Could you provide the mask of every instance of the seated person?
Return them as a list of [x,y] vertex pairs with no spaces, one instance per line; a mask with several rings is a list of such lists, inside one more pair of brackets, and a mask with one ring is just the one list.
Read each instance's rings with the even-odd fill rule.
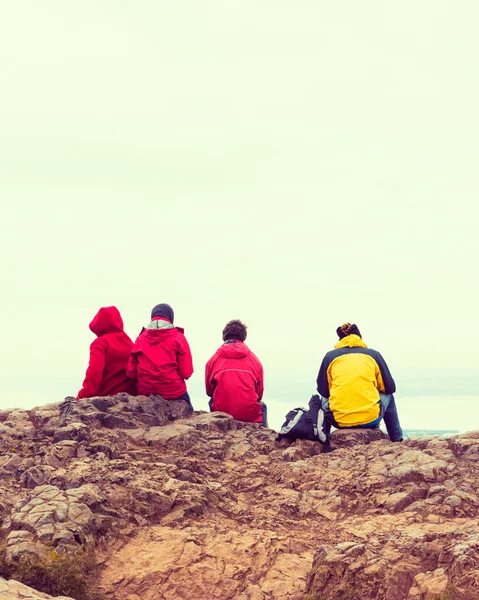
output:
[[393,394],[397,389],[385,361],[379,352],[368,348],[362,340],[358,327],[354,324],[347,323],[336,330],[340,341],[336,344],[335,349],[327,353],[322,362],[317,379],[317,389],[322,397],[322,404],[325,415],[324,431],[328,436],[332,425],[337,428],[365,427],[377,427],[383,418],[390,439],[394,442],[402,441],[402,434]]
[[174,310],[167,304],[159,304],[151,311],[151,322],[138,336],[133,347],[127,369],[127,375],[138,382],[138,395],[159,395],[167,400],[182,399],[193,409],[186,385],[185,380],[189,379],[193,373],[192,355],[183,329],[174,325]]
[[226,324],[222,334],[224,342],[206,365],[205,374],[205,385],[207,395],[211,398],[210,407],[212,411],[220,411],[229,414],[239,421],[261,423],[267,428],[267,411],[266,406],[262,401],[264,386],[263,368],[259,360],[244,343],[247,336],[247,328],[240,320],[232,320]]
[[115,306],[101,308],[89,325],[90,329],[97,337],[90,346],[90,359],[82,388],[78,393],[77,399],[99,396],[113,395],[120,392],[126,392],[132,395],[136,394],[136,385],[126,376],[126,368],[129,360],[133,342],[123,330],[123,323],[120,313]]

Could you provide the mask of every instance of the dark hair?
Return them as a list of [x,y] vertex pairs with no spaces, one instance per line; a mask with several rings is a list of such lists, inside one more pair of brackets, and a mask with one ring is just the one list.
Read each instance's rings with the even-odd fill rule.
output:
[[352,335],[356,335],[360,337],[362,337],[360,332],[356,324],[346,323],[338,328],[337,327],[336,332],[340,340],[347,336]]
[[237,340],[242,342],[246,339],[247,335],[247,329],[246,325],[239,320],[232,320],[227,323],[223,330],[222,335],[224,341],[231,340]]

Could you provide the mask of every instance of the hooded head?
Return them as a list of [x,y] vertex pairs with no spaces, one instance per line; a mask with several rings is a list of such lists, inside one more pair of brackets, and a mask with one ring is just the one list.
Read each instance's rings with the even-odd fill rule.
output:
[[362,338],[361,334],[356,324],[345,323],[345,324],[337,328],[336,332],[340,340],[347,336],[352,335],[356,335]]
[[224,328],[222,334],[224,341],[239,341],[244,342],[247,336],[247,329],[246,325],[239,320],[233,320],[228,322]]
[[173,323],[174,321],[174,312],[171,306],[167,304],[163,303],[157,305],[152,309],[151,314],[151,319],[158,318],[164,318]]
[[120,314],[118,310],[114,305],[109,307],[102,307],[94,317],[89,326],[90,330],[99,337],[106,334],[111,333],[119,332],[123,331],[123,322]]

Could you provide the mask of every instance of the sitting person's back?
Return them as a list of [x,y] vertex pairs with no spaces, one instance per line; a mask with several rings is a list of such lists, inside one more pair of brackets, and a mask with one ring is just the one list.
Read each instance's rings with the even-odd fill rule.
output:
[[115,306],[101,308],[89,325],[90,329],[97,337],[90,346],[90,360],[82,387],[76,398],[83,398],[112,395],[121,392],[126,392],[132,394],[136,394],[136,385],[126,376],[126,369],[133,343],[123,329],[123,323],[120,313]]
[[210,406],[212,411],[220,411],[229,414],[238,420],[246,422],[254,422],[266,424],[264,415],[265,411],[261,402],[264,388],[263,379],[263,369],[259,360],[244,343],[246,336],[246,327],[241,321],[235,320],[228,323],[223,330],[223,344],[208,362],[205,371],[205,385],[207,395],[211,397]]
[[138,394],[143,395],[159,395],[168,400],[183,399],[191,405],[185,381],[193,374],[193,368],[191,352],[182,328],[173,325],[174,315],[173,309],[168,304],[161,304],[154,307],[152,311],[150,324],[142,331],[136,340],[133,348],[127,370],[128,376],[138,381]]
[[334,349],[326,354],[321,365],[317,380],[317,388],[322,397],[326,418],[329,424],[339,428],[346,427],[373,427],[378,425],[383,417],[391,440],[399,442],[402,437],[402,431],[400,427],[393,394],[396,390],[396,386],[386,363],[380,353],[367,347],[362,338],[357,326],[347,323],[337,329],[339,340]]

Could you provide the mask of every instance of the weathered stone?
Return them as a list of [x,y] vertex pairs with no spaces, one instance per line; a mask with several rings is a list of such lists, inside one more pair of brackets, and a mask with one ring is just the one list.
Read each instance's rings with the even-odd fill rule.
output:
[[392,513],[396,513],[403,510],[417,500],[425,498],[427,496],[428,490],[426,486],[421,487],[415,487],[407,492],[397,492],[390,495],[384,504],[385,508]]
[[282,456],[285,461],[293,462],[305,459],[322,453],[323,449],[322,444],[317,441],[303,440],[296,440],[291,446],[282,451]]
[[462,502],[462,500],[456,495],[452,495],[445,499],[444,503],[448,505],[453,507],[457,507],[461,506]]
[[380,440],[388,439],[386,435],[379,428],[365,429],[352,428],[350,429],[345,428],[332,431],[331,439],[331,448],[340,448],[354,446],[364,444],[369,444],[372,442]]
[[[75,440],[63,440],[58,442],[51,448],[46,460],[47,463],[53,466],[60,467],[65,466],[71,459],[75,457],[78,448],[79,442]],[[52,464],[54,460],[56,464]]]
[[101,420],[102,426],[112,429],[133,429],[137,426],[134,420],[118,414],[113,414],[109,413],[102,416]]
[[31,532],[25,531],[12,531],[7,537],[7,545],[5,553],[5,559],[7,563],[11,563],[20,559],[24,555],[33,554],[37,554],[38,550],[35,538]]
[[53,546],[58,546],[56,545],[63,544],[74,545],[76,541],[74,531],[66,528],[61,528],[56,530],[56,531],[52,537],[52,542]]
[[7,459],[1,467],[1,470],[12,473],[12,472],[16,471],[17,467],[22,463],[22,459],[19,455],[14,454],[7,458]]
[[10,546],[14,543],[18,543],[19,540],[23,541],[27,541],[29,540],[33,541],[34,537],[32,536],[34,535],[29,532],[24,530],[16,531],[14,530],[9,533],[7,537],[7,542]]
[[18,582],[13,580],[6,580],[0,577],[0,596],[1,600],[73,600],[64,596],[53,597],[43,593],[41,593]]
[[413,585],[410,589],[407,600],[426,600],[438,597],[446,592],[449,581],[444,569],[437,569],[433,572],[421,573],[415,576]]
[[57,429],[54,435],[54,442],[59,442],[64,440],[68,440],[81,441],[87,439],[88,433],[88,427],[83,423],[74,422],[64,427]]
[[106,496],[97,485],[91,484],[87,484],[77,488],[67,490],[66,494],[68,498],[76,499],[78,502],[86,504],[89,507],[93,509],[97,508],[106,500]]
[[60,544],[63,548],[67,542],[82,544],[85,536],[96,531],[95,518],[90,508],[81,500],[85,499],[95,506],[99,505],[105,497],[97,486],[90,484],[81,489],[65,492],[51,485],[39,486],[31,490],[28,503],[21,502],[17,503],[8,524],[4,524],[4,528],[13,529],[8,536],[9,543],[6,557],[8,561],[16,560],[23,552],[36,552],[38,543],[49,543],[53,541],[55,546]]
[[45,543],[52,539],[55,530],[53,523],[47,523],[41,526],[36,529],[36,536],[39,541]]
[[103,441],[93,442],[89,444],[88,451],[90,455],[96,454],[102,452],[108,459],[112,458],[114,459],[119,457],[120,453],[117,447],[108,440]]
[[111,397],[96,397],[91,399],[92,404],[101,412],[106,412],[113,407],[118,404],[118,398],[109,396]]
[[[333,433],[333,452],[323,454],[321,444],[306,440],[275,443],[275,433],[256,424],[240,423],[224,413],[190,413],[185,402],[121,394],[110,399],[94,398],[76,403],[70,416],[61,418],[55,405],[31,410],[27,418],[0,414],[0,421],[6,430],[33,426],[36,434],[30,438],[3,437],[6,454],[0,456],[2,524],[8,561],[19,560],[24,553],[67,552],[105,539],[97,548],[102,565],[102,590],[117,600],[156,600],[160,589],[165,598],[240,598],[244,600],[298,600],[305,595],[352,600],[422,600],[439,590],[458,590],[467,599],[479,586],[479,464],[474,460],[479,438],[475,435],[413,439],[394,445],[378,431],[344,430]],[[14,453],[22,460],[8,472],[2,469]]]
[[39,466],[34,466],[27,470],[20,476],[20,480],[24,487],[31,489],[35,488],[35,487],[49,483],[51,477],[55,470],[52,466],[46,465]]

